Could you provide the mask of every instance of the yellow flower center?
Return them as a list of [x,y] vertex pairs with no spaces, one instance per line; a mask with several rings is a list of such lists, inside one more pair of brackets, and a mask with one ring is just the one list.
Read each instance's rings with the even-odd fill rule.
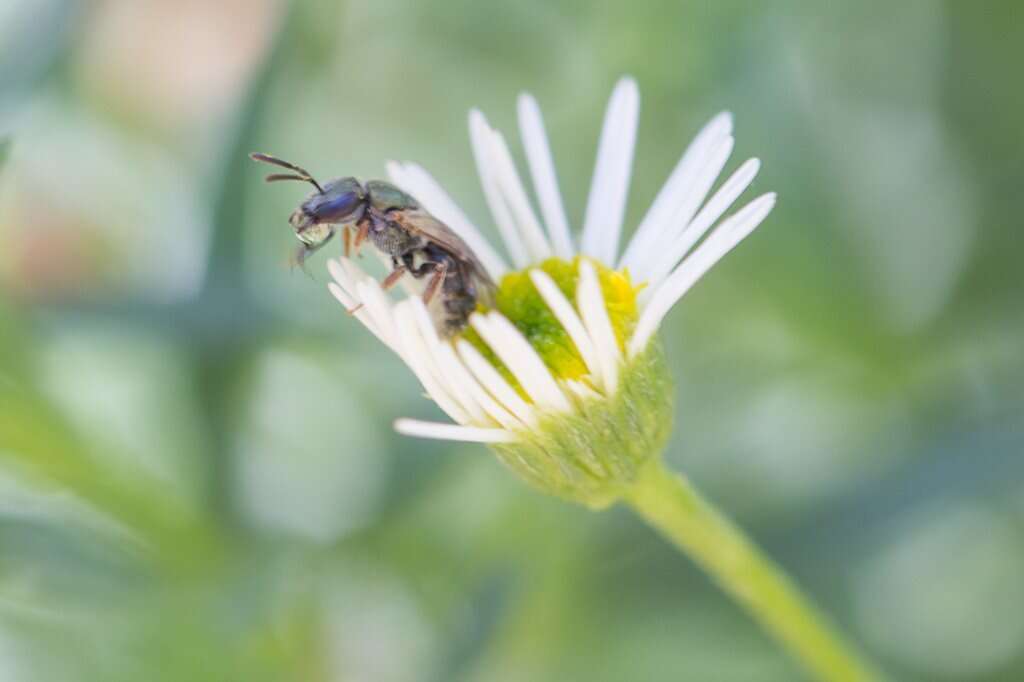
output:
[[[507,273],[502,279],[495,295],[493,308],[502,313],[526,338],[555,376],[564,379],[579,379],[588,374],[587,367],[567,332],[546,304],[530,278],[527,270]],[[624,352],[626,343],[633,331],[638,317],[636,295],[643,286],[634,286],[627,270],[615,271],[591,259],[597,272],[607,312],[620,347]],[[549,275],[569,301],[575,303],[579,276],[578,263],[580,256],[569,262],[556,258],[545,260],[538,267]],[[467,328],[461,335],[483,354],[518,391],[519,386],[512,375],[472,328]],[[489,309],[481,306],[481,313]]]

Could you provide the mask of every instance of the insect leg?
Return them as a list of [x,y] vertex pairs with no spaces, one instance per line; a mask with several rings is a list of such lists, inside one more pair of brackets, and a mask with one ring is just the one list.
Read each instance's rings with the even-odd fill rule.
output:
[[417,279],[422,277],[426,273],[422,272],[423,266],[417,266],[415,263],[415,258],[412,252],[408,252],[401,256],[401,260],[407,270]]
[[448,267],[447,263],[434,263],[434,273],[429,281],[422,298],[425,304],[429,304],[446,277]]
[[393,287],[401,278],[401,277],[407,273],[407,268],[404,266],[397,266],[381,283],[382,288],[386,291]]
[[351,246],[351,233],[350,228],[347,224],[343,229],[343,233],[344,255],[346,258],[350,258]]
[[365,220],[359,223],[357,232],[354,241],[353,246],[357,254],[362,244],[367,238],[369,234],[370,224],[370,220]]

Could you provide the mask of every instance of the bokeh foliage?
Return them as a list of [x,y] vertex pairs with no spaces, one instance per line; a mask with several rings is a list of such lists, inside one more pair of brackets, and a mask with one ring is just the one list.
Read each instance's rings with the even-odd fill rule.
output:
[[620,509],[598,515],[531,492],[479,448],[409,441],[389,432],[395,415],[438,416],[406,371],[326,295],[322,257],[310,263],[311,279],[283,265],[293,244],[285,220],[301,191],[263,184],[245,152],[272,150],[321,174],[380,175],[386,158],[414,159],[429,168],[480,224],[488,225],[465,131],[466,110],[477,105],[513,140],[515,93],[529,88],[543,106],[571,222],[581,220],[605,97],[620,73],[638,77],[643,108],[628,221],[635,225],[694,131],[722,107],[736,113],[739,158],[757,155],[765,162],[756,190],[778,190],[781,203],[765,225],[696,288],[669,320],[662,339],[677,382],[676,423],[668,457],[741,521],[843,626],[901,680],[1014,680],[1024,674],[1024,375],[1020,222],[1016,190],[1024,181],[1024,94],[1015,84],[1024,44],[1017,3],[716,3],[456,2],[137,3],[10,0],[0,5],[0,140],[0,316],[0,680],[790,680],[793,665],[692,566]]

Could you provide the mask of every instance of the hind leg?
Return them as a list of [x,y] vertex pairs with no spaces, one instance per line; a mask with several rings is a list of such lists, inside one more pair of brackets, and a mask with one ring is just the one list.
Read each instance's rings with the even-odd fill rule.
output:
[[422,296],[424,304],[429,304],[445,280],[448,270],[447,263],[430,263],[434,267],[434,271]]

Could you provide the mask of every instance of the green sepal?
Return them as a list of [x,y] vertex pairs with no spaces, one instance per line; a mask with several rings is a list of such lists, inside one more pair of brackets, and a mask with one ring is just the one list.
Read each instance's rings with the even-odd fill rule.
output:
[[513,443],[493,445],[492,449],[503,463],[533,486],[545,492],[597,509],[606,507],[618,500],[632,484],[643,465],[660,456],[671,432],[674,412],[672,383],[660,344],[654,339],[642,354],[622,366],[618,389],[611,398],[598,397],[575,400],[574,410],[567,414],[545,415],[535,429],[521,431],[519,440]]

